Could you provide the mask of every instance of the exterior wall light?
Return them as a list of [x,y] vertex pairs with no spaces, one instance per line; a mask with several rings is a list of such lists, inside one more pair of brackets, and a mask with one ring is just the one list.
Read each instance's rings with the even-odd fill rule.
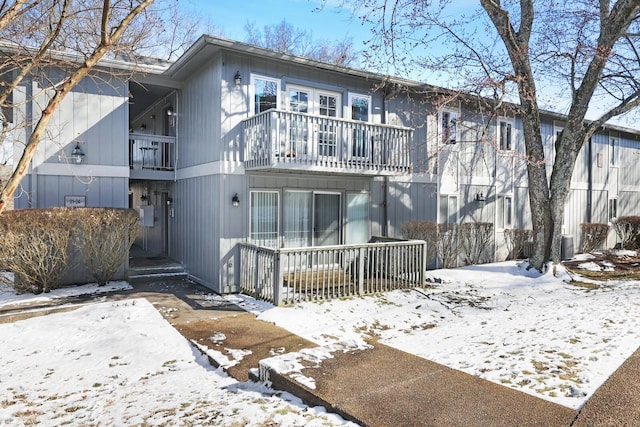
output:
[[71,154],[72,160],[73,160],[75,164],[81,164],[83,161],[85,154],[81,149],[80,146],[80,142],[78,141],[77,140],[75,148],[72,150]]
[[234,77],[234,81],[236,86],[240,86],[242,83],[242,78],[239,72],[240,71],[237,71]]
[[477,195],[476,193],[475,199],[480,205],[481,206],[485,205],[486,199],[483,193],[478,193]]
[[240,203],[240,201],[239,197],[237,193],[235,193],[232,198],[232,206],[234,207],[238,207]]

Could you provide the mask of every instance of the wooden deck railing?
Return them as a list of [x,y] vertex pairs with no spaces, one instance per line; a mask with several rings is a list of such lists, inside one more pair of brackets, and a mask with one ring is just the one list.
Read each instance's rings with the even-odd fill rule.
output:
[[410,146],[413,130],[409,128],[356,121],[337,118],[274,110],[268,110],[244,121],[243,130],[245,153],[244,165],[246,169],[283,168],[295,168],[320,170],[341,169],[347,172],[362,173],[390,174],[405,173],[411,171]]
[[240,244],[240,278],[242,291],[259,299],[265,300],[276,305],[286,305],[301,301],[316,300],[370,294],[397,289],[420,287],[425,285],[426,255],[426,242],[414,240],[348,245],[273,249],[246,243]]
[[129,133],[129,166],[133,169],[148,169],[166,171],[173,171],[175,168],[175,137],[147,134],[143,134]]

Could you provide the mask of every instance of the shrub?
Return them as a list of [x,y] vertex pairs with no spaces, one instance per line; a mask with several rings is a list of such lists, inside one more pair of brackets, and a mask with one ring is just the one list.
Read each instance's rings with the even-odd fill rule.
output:
[[460,226],[457,224],[438,224],[438,237],[436,247],[437,256],[440,258],[443,268],[451,268],[456,266],[458,258],[462,250],[461,240],[459,236],[460,232]]
[[36,293],[47,292],[58,287],[61,279],[69,268],[69,252],[74,219],[69,209],[30,209],[9,211],[0,215],[0,232],[2,236],[2,244],[0,248],[0,269],[13,272],[15,280],[11,284],[18,293],[31,292]]
[[459,225],[459,235],[461,240],[462,250],[465,256],[465,260],[467,264],[479,264],[484,250],[490,245],[493,234],[493,224],[486,222],[470,222]]
[[127,260],[130,249],[135,239],[137,228],[138,216],[135,210],[126,209],[81,208],[75,210],[80,232],[74,236],[74,243],[79,252],[83,254],[84,261],[89,271],[99,285],[105,285],[117,272]]
[[426,243],[426,252],[427,264],[436,256],[436,252],[438,235],[438,227],[435,222],[427,221],[410,221],[402,224],[401,227],[402,233],[404,238],[410,240],[424,240]]
[[526,229],[506,229],[504,232],[505,240],[507,247],[509,251],[509,259],[521,259],[525,257],[525,250],[527,242],[531,241],[533,234],[532,230]]
[[589,253],[602,246],[606,240],[610,228],[608,224],[598,223],[581,223],[582,249],[582,253]]
[[640,216],[624,216],[616,219],[613,223],[614,229],[620,241],[623,248],[633,250],[640,248]]

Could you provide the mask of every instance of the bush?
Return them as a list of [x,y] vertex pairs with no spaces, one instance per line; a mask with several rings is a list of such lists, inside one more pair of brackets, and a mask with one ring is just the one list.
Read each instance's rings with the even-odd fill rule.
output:
[[69,268],[69,252],[74,219],[69,209],[30,209],[9,211],[0,215],[0,232],[2,236],[2,244],[0,248],[0,270],[10,271],[14,273],[14,281],[10,284],[18,293],[31,292],[36,293],[47,292],[58,287],[60,280]]
[[402,233],[404,238],[410,240],[424,240],[426,243],[426,256],[428,265],[437,254],[436,252],[438,237],[438,227],[435,222],[427,221],[410,221],[402,224],[401,227]]
[[511,259],[520,259],[525,258],[525,250],[527,242],[531,241],[533,236],[532,230],[524,229],[506,229],[504,231],[505,241],[510,254],[508,258]]
[[437,255],[441,260],[443,268],[451,268],[457,265],[458,258],[462,250],[461,240],[459,235],[460,233],[460,226],[457,224],[438,224],[438,237],[436,247]]
[[99,285],[105,285],[117,272],[126,261],[137,232],[138,215],[134,209],[118,209],[86,208],[75,210],[80,232],[74,236],[74,243],[79,252],[83,254],[84,261],[89,271]]
[[493,224],[486,222],[470,222],[459,225],[459,233],[466,263],[472,265],[480,263],[480,260],[485,249],[490,245],[493,235]]
[[582,249],[582,253],[589,253],[602,246],[606,240],[610,228],[608,224],[598,223],[581,223]]
[[0,215],[0,232],[2,236],[2,245],[0,245],[0,271],[13,272],[13,281],[9,282],[5,275],[0,275],[0,279],[14,288],[18,293],[31,292],[36,293],[47,292],[58,287],[61,280],[70,267],[70,252],[74,248],[81,254],[89,272],[100,285],[106,284],[126,261],[137,230],[138,215],[134,210],[91,208],[69,209],[63,208],[33,209],[7,211]]
[[634,250],[640,248],[640,216],[626,216],[617,218],[613,223],[614,229],[624,249]]

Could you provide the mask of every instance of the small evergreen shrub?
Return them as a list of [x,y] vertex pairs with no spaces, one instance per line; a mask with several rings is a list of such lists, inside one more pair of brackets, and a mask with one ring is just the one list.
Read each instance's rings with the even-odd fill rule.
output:
[[581,223],[582,249],[582,253],[589,253],[601,247],[606,241],[610,228],[609,224],[599,223]]

